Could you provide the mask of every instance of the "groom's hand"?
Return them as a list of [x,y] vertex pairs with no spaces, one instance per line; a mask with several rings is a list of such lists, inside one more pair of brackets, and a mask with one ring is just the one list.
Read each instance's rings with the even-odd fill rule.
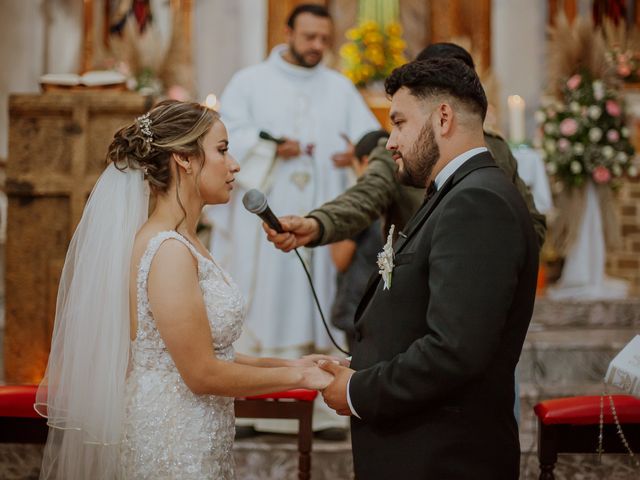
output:
[[349,368],[337,364],[333,362],[328,362],[322,361],[318,363],[319,367],[333,375],[334,379],[326,388],[322,390],[322,395],[325,402],[328,406],[336,411],[339,415],[348,416],[352,415],[347,399],[347,386],[350,378],[355,371]]

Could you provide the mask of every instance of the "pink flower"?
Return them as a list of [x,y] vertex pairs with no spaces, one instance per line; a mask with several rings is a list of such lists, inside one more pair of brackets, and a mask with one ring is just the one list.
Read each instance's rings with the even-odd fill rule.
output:
[[615,143],[616,142],[620,139],[620,135],[617,130],[611,129],[609,130],[608,130],[606,135],[609,142]]
[[623,64],[618,65],[617,70],[618,75],[622,77],[628,77],[631,73],[631,69],[629,65],[625,63]]
[[577,74],[574,75],[568,79],[567,83],[567,87],[571,90],[573,90],[577,89],[580,85],[582,80],[581,75]]
[[167,91],[167,98],[180,101],[186,101],[190,100],[190,95],[188,91],[183,87],[179,85],[172,85]]
[[616,117],[620,116],[621,112],[621,110],[620,106],[616,101],[612,100],[607,100],[606,103],[605,107],[608,114],[614,117]]
[[572,118],[566,118],[561,122],[559,127],[560,131],[563,136],[568,137],[573,135],[577,132],[578,128],[578,124],[576,120]]
[[592,176],[594,181],[599,184],[603,184],[608,183],[611,179],[611,173],[606,167],[602,166],[597,166],[593,171]]
[[561,152],[565,152],[569,149],[571,145],[569,141],[565,138],[562,138],[558,140],[557,144],[558,148]]

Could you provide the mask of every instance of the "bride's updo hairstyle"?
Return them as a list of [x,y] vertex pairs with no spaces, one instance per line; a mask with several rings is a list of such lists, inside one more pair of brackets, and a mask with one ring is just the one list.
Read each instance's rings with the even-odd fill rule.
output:
[[[173,100],[166,100],[157,104],[147,113],[139,117],[131,124],[116,132],[107,152],[107,162],[113,162],[118,169],[123,170],[128,168],[142,170],[153,192],[157,194],[165,194],[171,183],[172,178],[171,163],[172,153],[185,158],[194,158],[204,162],[203,139],[219,117],[218,113],[203,105],[193,102],[184,102]],[[175,181],[180,182],[180,174]]]

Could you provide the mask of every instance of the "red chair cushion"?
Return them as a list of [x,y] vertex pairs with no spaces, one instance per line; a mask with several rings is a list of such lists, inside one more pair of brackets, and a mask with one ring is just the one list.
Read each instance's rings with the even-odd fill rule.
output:
[[[580,396],[547,400],[536,405],[533,410],[544,425],[558,424],[588,425],[600,423],[600,396]],[[620,423],[640,423],[640,399],[633,396],[623,395],[612,395],[615,408]],[[609,396],[604,396],[603,421],[608,424],[615,422],[611,410]]]
[[300,389],[291,390],[267,394],[258,395],[254,396],[246,397],[247,400],[263,399],[267,400],[272,399],[288,399],[293,400],[310,402],[314,400],[317,396],[318,392],[314,390]]
[[0,417],[14,417],[41,418],[34,409],[35,398],[38,386],[34,385],[0,385]]

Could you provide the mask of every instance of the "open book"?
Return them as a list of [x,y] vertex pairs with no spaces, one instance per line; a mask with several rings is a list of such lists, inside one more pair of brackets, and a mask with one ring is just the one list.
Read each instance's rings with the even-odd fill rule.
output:
[[54,73],[42,75],[39,80],[41,85],[51,85],[68,87],[79,86],[84,86],[88,87],[124,84],[127,79],[123,74],[113,71],[91,71],[81,75],[70,73],[64,73],[60,74]]

